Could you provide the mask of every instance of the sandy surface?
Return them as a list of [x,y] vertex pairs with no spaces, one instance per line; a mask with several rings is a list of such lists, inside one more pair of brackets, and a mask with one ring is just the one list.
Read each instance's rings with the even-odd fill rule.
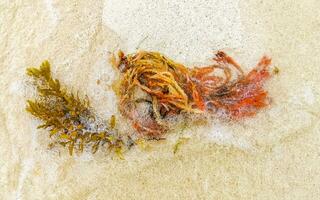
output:
[[[17,1],[1,0],[0,6],[0,199],[189,199],[319,199],[320,193],[320,58],[320,0],[297,1],[293,0],[276,1],[234,0],[196,0],[182,1],[120,0],[73,1],[69,0]],[[85,153],[79,156],[70,157],[64,149],[49,150],[47,132],[35,129],[39,122],[25,112],[25,100],[35,95],[24,72],[27,66],[37,66],[46,58],[51,62],[54,75],[66,85],[88,95],[100,116],[107,117],[114,113],[118,114],[116,98],[110,87],[117,74],[107,61],[108,54],[120,48],[127,52],[133,52],[139,49],[157,50],[185,64],[191,65],[208,63],[216,50],[222,49],[237,59],[248,72],[264,53],[271,56],[274,64],[280,68],[280,74],[269,81],[267,87],[273,100],[272,105],[254,118],[234,123],[214,121],[208,125],[186,129],[182,134],[190,139],[175,156],[171,151],[177,138],[177,133],[170,134],[167,141],[151,143],[152,149],[146,152],[136,148],[125,154],[126,160],[122,161],[103,152],[95,154]],[[102,84],[96,85],[98,79]]]

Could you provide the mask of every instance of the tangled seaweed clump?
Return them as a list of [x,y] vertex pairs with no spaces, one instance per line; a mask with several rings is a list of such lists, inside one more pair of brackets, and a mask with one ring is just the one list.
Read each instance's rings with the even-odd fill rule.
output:
[[264,82],[270,77],[269,68],[271,63],[271,59],[265,56],[260,61],[255,68],[246,75],[240,67],[233,59],[220,50],[213,59],[214,64],[204,67],[200,67],[188,68],[183,65],[172,60],[157,52],[149,52],[143,51],[133,54],[125,55],[120,51],[117,59],[114,55],[111,59],[112,64],[121,71],[121,76],[120,81],[116,92],[119,96],[120,100],[119,106],[121,113],[131,121],[133,126],[140,136],[155,139],[160,138],[164,133],[170,129],[169,125],[173,118],[179,116],[208,114],[231,119],[239,119],[243,117],[255,115],[260,109],[266,107],[269,102],[267,97],[267,93],[263,88]]
[[118,132],[116,128],[116,120],[114,116],[107,122],[100,119],[94,114],[93,110],[90,106],[88,99],[80,99],[78,94],[75,94],[61,87],[59,80],[53,79],[51,73],[49,61],[44,61],[39,68],[27,68],[27,74],[32,77],[36,86],[39,97],[34,100],[28,100],[26,110],[34,116],[45,123],[37,127],[50,130],[50,136],[54,142],[51,144],[59,144],[68,148],[71,156],[75,150],[82,152],[85,147],[91,147],[93,154],[102,146],[107,146],[109,150],[113,150],[121,159],[123,148],[125,143],[122,136]]

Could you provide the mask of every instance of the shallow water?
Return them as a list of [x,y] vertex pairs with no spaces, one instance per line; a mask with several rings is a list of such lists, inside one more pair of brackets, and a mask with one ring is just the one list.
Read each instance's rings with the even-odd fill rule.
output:
[[[319,55],[320,27],[319,1],[314,0],[300,1],[287,0],[281,1],[214,1],[152,1],[148,0],[128,1],[102,0],[91,2],[45,0],[24,2],[4,1],[0,3],[0,59],[0,196],[4,199],[226,199],[318,199],[320,178],[320,127],[319,123],[320,97]],[[49,142],[46,131],[36,130],[38,122],[24,111],[26,99],[33,96],[34,92],[25,75],[25,67],[38,65],[46,58],[51,62],[54,75],[64,84],[89,96],[93,106],[102,117],[107,117],[114,113],[118,114],[116,98],[110,87],[118,74],[108,63],[108,54],[120,48],[129,53],[141,49],[161,51],[170,57],[190,66],[209,63],[214,51],[221,49],[233,56],[248,72],[263,54],[273,57],[273,64],[280,68],[280,74],[272,78],[266,85],[272,99],[272,105],[253,118],[234,123],[215,120],[206,125],[187,129],[182,134],[191,139],[179,149],[177,154],[172,154],[178,133],[169,134],[167,141],[151,142],[151,150],[144,151],[137,148],[127,153],[125,162],[101,152],[94,155],[87,153],[71,158],[64,149],[48,150],[47,146]]]

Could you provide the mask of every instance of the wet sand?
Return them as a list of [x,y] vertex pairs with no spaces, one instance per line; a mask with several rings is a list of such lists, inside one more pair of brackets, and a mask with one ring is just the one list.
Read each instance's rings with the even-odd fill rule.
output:
[[[5,1],[0,4],[0,122],[0,199],[260,199],[317,199],[320,195],[320,58],[320,12],[320,2],[315,0],[300,1],[288,0],[281,1],[227,0],[221,1],[209,0],[174,1],[128,0],[120,1],[112,0],[88,2],[43,0],[39,1]],[[49,141],[46,131],[36,129],[39,122],[25,112],[25,100],[36,95],[25,74],[26,66],[38,66],[45,58],[51,62],[54,75],[65,85],[89,96],[99,116],[108,117],[114,113],[119,116],[116,97],[111,89],[112,83],[118,75],[108,62],[108,55],[120,48],[128,53],[141,49],[159,51],[180,62],[190,66],[210,63],[211,58],[215,51],[222,50],[233,56],[248,72],[264,54],[273,58],[273,65],[280,69],[280,74],[269,80],[266,86],[273,103],[255,117],[237,122],[226,122],[215,120],[206,125],[190,127],[181,133],[169,133],[167,141],[151,142],[151,150],[146,151],[136,148],[124,155],[126,159],[122,161],[102,151],[94,155],[89,152],[71,158],[65,149],[48,150]],[[178,154],[173,154],[173,147],[180,134],[191,139],[179,149]]]

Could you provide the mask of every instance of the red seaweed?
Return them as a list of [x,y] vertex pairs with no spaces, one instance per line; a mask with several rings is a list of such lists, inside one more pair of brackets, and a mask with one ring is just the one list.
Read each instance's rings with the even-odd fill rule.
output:
[[[172,60],[157,52],[148,52],[142,51],[135,54],[124,55],[124,53],[119,52],[119,61],[115,62],[115,57],[113,57],[113,64],[121,71],[121,77],[119,87],[117,92],[120,98],[120,109],[121,113],[132,121],[133,126],[140,135],[144,137],[155,138],[161,137],[165,132],[169,130],[169,124],[175,116],[189,114],[209,114],[215,116],[236,119],[255,115],[261,109],[265,107],[269,104],[267,93],[263,87],[265,81],[270,77],[269,68],[271,63],[271,59],[265,56],[260,61],[255,68],[246,75],[238,63],[224,52],[220,51],[213,57],[214,64],[209,66],[189,68]],[[144,103],[145,107],[141,109],[140,103]]]

